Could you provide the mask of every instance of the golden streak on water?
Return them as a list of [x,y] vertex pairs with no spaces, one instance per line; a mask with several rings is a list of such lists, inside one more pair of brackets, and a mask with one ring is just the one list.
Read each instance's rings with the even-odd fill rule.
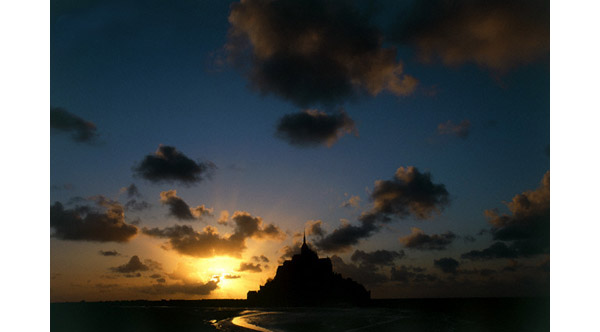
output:
[[243,311],[241,316],[236,317],[231,320],[232,324],[249,329],[256,331],[265,332],[273,332],[271,330],[257,326],[248,322],[247,318],[266,314],[270,314],[270,312],[260,312],[256,313],[255,311]]

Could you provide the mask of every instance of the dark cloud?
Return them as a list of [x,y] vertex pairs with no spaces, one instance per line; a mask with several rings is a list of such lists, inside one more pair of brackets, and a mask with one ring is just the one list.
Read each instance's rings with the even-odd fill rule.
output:
[[160,278],[156,279],[157,284],[158,283],[162,283],[160,284],[165,283],[166,283],[166,280],[163,278]]
[[279,262],[281,263],[287,259],[291,259],[294,255],[299,254],[300,254],[300,247],[301,243],[296,241],[293,245],[289,246],[287,246],[287,245],[280,249],[280,251],[282,254],[280,257]]
[[393,281],[398,281],[404,283],[414,283],[431,282],[437,280],[437,276],[431,274],[423,273],[427,270],[425,268],[410,266],[401,265],[399,268],[393,267],[391,269],[390,279]]
[[162,270],[162,264],[158,262],[151,259],[145,259],[144,262],[151,270]]
[[513,248],[509,247],[503,242],[496,242],[487,248],[482,250],[473,250],[469,252],[462,254],[461,258],[465,259],[476,260],[485,260],[501,258],[515,258],[519,256],[518,252]]
[[100,250],[99,253],[100,255],[105,256],[119,256],[122,255],[115,250],[111,250],[107,251]]
[[343,110],[336,114],[329,114],[316,110],[306,110],[302,112],[286,115],[281,118],[277,126],[276,136],[284,140],[293,145],[303,147],[312,147],[322,145],[330,147],[340,138],[346,134],[350,134],[359,135],[353,121]]
[[217,255],[225,255],[239,257],[246,247],[245,243],[247,238],[264,239],[279,239],[285,236],[283,232],[277,227],[272,224],[264,226],[261,218],[251,216],[248,212],[236,211],[232,218],[235,224],[235,228],[233,234],[226,236],[221,236],[213,226],[206,226],[201,232],[195,231],[192,227],[186,226],[176,225],[162,229],[156,228],[143,228],[143,233],[150,236],[167,239],[171,249],[175,250],[181,254],[197,257],[211,257]]
[[336,229],[334,231],[315,242],[315,245],[321,250],[329,252],[336,252],[348,250],[352,246],[357,244],[362,239],[370,236],[380,228],[372,221],[361,221],[361,224],[357,226],[347,223]]
[[252,259],[257,262],[261,262],[268,263],[269,261],[269,260],[266,256],[262,255],[260,256],[253,256]]
[[418,49],[421,60],[428,62],[439,58],[447,65],[458,65],[469,62],[500,71],[519,65],[531,62],[549,53],[550,38],[550,10],[549,1],[543,0],[494,0],[482,1],[460,0],[456,1],[436,0],[413,1],[413,7],[403,12],[397,20],[392,38],[402,43],[410,43]]
[[224,279],[239,279],[242,277],[239,275],[232,275],[226,274],[225,276],[224,274]]
[[375,269],[380,266],[393,266],[396,259],[402,259],[405,255],[404,251],[398,251],[378,250],[371,252],[365,252],[361,250],[356,250],[351,257],[352,262],[357,263],[362,266],[368,267],[372,269]]
[[142,200],[138,201],[137,199],[131,199],[126,202],[124,206],[126,210],[136,211],[140,211],[144,210],[149,209],[152,205],[147,202]]
[[217,167],[211,162],[197,162],[190,159],[182,153],[178,151],[173,147],[160,145],[157,150],[153,155],[148,155],[137,165],[133,167],[134,174],[155,183],[166,182],[178,182],[185,185],[190,185],[201,182]]
[[142,263],[137,255],[133,255],[135,256],[132,256],[128,263],[125,264],[117,267],[113,267],[112,266],[111,271],[121,273],[130,273],[142,271],[146,271],[150,270],[150,268]]
[[476,238],[474,236],[470,235],[465,235],[467,236],[463,236],[463,241],[466,243],[472,243],[476,241]]
[[396,49],[383,47],[383,36],[369,21],[368,15],[361,13],[352,2],[315,0],[297,1],[248,0],[232,4],[229,19],[231,26],[227,48],[231,60],[244,70],[253,88],[264,94],[272,93],[303,107],[318,104],[335,104],[363,93],[375,96],[384,91],[399,95],[407,95],[413,92],[417,84],[416,79],[403,73],[403,67],[396,59]]
[[402,167],[398,168],[392,180],[380,180],[376,181],[371,197],[374,203],[374,208],[367,213],[361,216],[361,220],[366,220],[373,219],[384,222],[390,222],[390,216],[395,216],[399,218],[404,218],[412,214],[418,219],[429,219],[433,213],[439,213],[448,203],[448,193],[444,184],[434,184],[431,180],[431,174],[427,172],[422,173],[412,165],[406,168]]
[[153,295],[172,295],[176,294],[199,295],[208,295],[214,290],[218,288],[218,281],[214,281],[212,280],[205,283],[199,282],[183,282],[172,284],[165,284],[165,279],[157,279],[157,283],[149,286],[141,287],[134,289],[142,293]]
[[163,277],[159,274],[153,274],[149,276],[149,278],[158,279]]
[[125,223],[123,207],[117,202],[106,199],[103,197],[99,196],[94,199],[99,206],[105,208],[104,212],[89,206],[78,206],[72,209],[65,209],[63,205],[59,202],[55,202],[50,208],[50,225],[53,231],[51,236],[63,240],[95,241],[102,242],[127,242],[137,234],[137,227]]
[[420,228],[412,227],[410,235],[403,237],[402,236],[399,240],[406,248],[422,250],[445,250],[457,237],[455,234],[449,231],[441,234],[428,235],[424,233]]
[[138,272],[136,273],[132,273],[124,274],[123,276],[126,278],[138,278],[142,276],[142,274]]
[[180,220],[200,220],[206,216],[212,216],[213,209],[206,208],[204,205],[202,205],[192,208],[182,199],[176,195],[176,190],[170,190],[168,191],[164,191],[160,193],[160,201],[169,207],[169,213],[173,216]]
[[91,143],[95,141],[98,135],[96,131],[96,126],[91,122],[85,120],[61,108],[51,108],[50,113],[50,125],[51,129],[59,130],[66,133],[70,133],[73,140],[82,143]]
[[549,170],[544,176],[539,187],[535,190],[516,195],[507,205],[512,214],[501,214],[496,210],[486,210],[485,213],[492,227],[490,232],[495,240],[504,242],[496,242],[486,249],[480,250],[475,250],[465,253],[460,257],[475,260],[486,260],[491,259],[525,257],[533,255],[546,254],[550,252],[550,175]]
[[331,259],[334,272],[340,273],[344,277],[348,277],[353,279],[362,284],[367,285],[373,285],[386,282],[390,279],[384,274],[379,272],[371,267],[363,264],[357,266],[357,265],[350,263],[345,263],[338,255],[333,255]]
[[126,187],[121,188],[120,192],[122,193],[126,193],[128,199],[129,198],[141,197],[141,195],[136,185],[132,183],[132,184]]
[[262,272],[261,264],[256,264],[250,263],[242,262],[241,261],[240,266],[236,271],[241,272],[246,272],[244,271],[257,273],[259,272]]
[[418,219],[428,219],[435,213],[439,213],[449,202],[448,193],[443,184],[434,184],[431,180],[431,176],[429,172],[422,173],[416,168],[411,166],[407,168],[401,167],[397,169],[395,176],[392,180],[376,180],[371,196],[374,205],[372,209],[362,214],[359,218],[360,225],[345,224],[315,243],[321,250],[330,251],[342,251],[357,243],[362,239],[370,236],[381,228],[381,224],[392,222],[392,217],[403,218],[413,215]]
[[445,273],[450,273],[454,274],[457,273],[457,269],[460,264],[459,263],[459,262],[452,258],[440,258],[442,259],[434,260],[434,266],[440,269]]
[[550,172],[548,171],[544,176],[538,189],[524,192],[513,197],[512,201],[507,204],[511,214],[500,214],[494,210],[487,210],[486,214],[492,227],[492,235],[495,240],[506,241],[511,241],[513,246],[520,254],[525,256],[530,255],[548,253],[550,249]]
[[464,120],[458,124],[454,124],[451,120],[446,121],[448,122],[438,124],[437,130],[439,135],[452,135],[464,139],[468,137],[470,132],[471,124],[469,120]]
[[306,234],[309,235],[314,235],[320,237],[324,236],[325,235],[325,231],[323,230],[322,225],[323,224],[321,220],[311,220],[306,223]]

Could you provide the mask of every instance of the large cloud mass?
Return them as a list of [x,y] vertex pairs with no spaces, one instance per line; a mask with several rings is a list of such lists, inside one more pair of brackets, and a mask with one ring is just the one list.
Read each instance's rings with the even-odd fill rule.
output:
[[414,45],[418,50],[422,61],[429,61],[439,58],[447,65],[457,65],[469,62],[497,70],[503,70],[533,61],[548,53],[550,43],[549,0],[488,0],[484,1],[462,0],[420,0],[413,2],[414,6],[405,12],[397,20],[394,39],[400,42]]
[[345,98],[355,96],[363,92],[374,96],[385,90],[397,95],[406,95],[412,93],[418,81],[403,73],[402,65],[396,60],[396,49],[384,48],[382,35],[369,21],[369,17],[354,7],[352,2],[313,0],[302,1],[286,0],[245,0],[232,5],[229,20],[231,26],[227,48],[233,61],[246,66],[247,75],[253,87],[264,94],[272,93],[304,107],[316,104],[336,104]]
[[63,205],[59,201],[50,207],[50,225],[53,230],[52,237],[65,240],[95,241],[102,242],[127,242],[136,235],[138,230],[135,226],[125,223],[123,206],[117,202],[106,199],[101,196],[95,198],[97,204],[106,209],[103,211],[87,206],[78,206],[72,209],[65,209]]
[[398,168],[393,180],[380,180],[376,181],[371,197],[374,205],[372,209],[362,214],[359,218],[360,225],[345,224],[315,243],[321,250],[330,251],[342,251],[358,243],[360,239],[367,238],[380,229],[382,223],[388,223],[392,221],[392,216],[402,219],[412,215],[418,219],[429,219],[433,214],[438,213],[449,203],[448,194],[444,184],[434,184],[429,173],[422,173],[416,168],[411,166],[406,168],[402,167]]
[[151,155],[147,155],[139,164],[133,167],[133,170],[136,175],[155,183],[166,182],[178,182],[185,185],[190,185],[200,182],[205,179],[216,166],[211,162],[197,162],[190,159],[174,147],[160,145],[155,153]]
[[357,133],[354,122],[345,112],[341,111],[337,114],[329,114],[316,110],[305,110],[305,111],[293,114],[288,114],[282,117],[279,122],[277,128],[276,136],[284,140],[293,145],[303,147],[307,147],[323,145],[330,147],[340,138],[346,134]]
[[50,125],[51,129],[59,130],[66,133],[70,133],[73,140],[82,143],[90,143],[94,141],[98,135],[96,126],[91,122],[85,120],[61,108],[51,108],[50,113]]
[[211,257],[217,255],[226,255],[236,257],[240,257],[241,253],[246,247],[246,239],[250,238],[263,239],[280,239],[285,235],[277,226],[270,224],[263,226],[262,218],[251,216],[248,212],[236,211],[232,218],[235,224],[234,233],[227,236],[220,235],[214,227],[208,226],[201,231],[195,231],[192,227],[177,225],[161,229],[157,228],[143,228],[143,233],[150,236],[167,239],[171,248],[181,254],[197,257]]
[[507,205],[511,214],[501,214],[495,210],[484,211],[492,227],[493,240],[509,242],[509,246],[502,242],[497,242],[490,247],[480,251],[476,250],[463,254],[463,258],[478,259],[509,258],[549,253],[550,249],[550,171],[544,175],[539,187],[535,190],[516,195]]

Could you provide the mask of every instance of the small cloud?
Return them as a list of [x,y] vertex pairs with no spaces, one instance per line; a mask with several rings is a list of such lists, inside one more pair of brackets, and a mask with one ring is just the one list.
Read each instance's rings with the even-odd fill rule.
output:
[[129,198],[142,197],[136,185],[132,183],[128,186],[120,189],[120,193],[126,193],[128,199]]
[[353,195],[347,200],[343,202],[342,203],[340,207],[347,207],[358,208],[360,205],[360,197],[355,195]]
[[164,191],[160,193],[160,201],[164,204],[168,206],[170,214],[180,220],[200,220],[206,216],[212,216],[213,209],[207,208],[203,205],[192,208],[182,199],[175,194],[177,194],[176,190],[170,190],[168,191]]
[[450,273],[454,274],[457,273],[457,269],[460,264],[459,263],[459,262],[452,258],[440,258],[442,259],[434,260],[434,266],[440,269],[445,273]]
[[316,110],[306,110],[302,112],[286,115],[281,118],[277,126],[276,136],[288,142],[289,144],[301,147],[313,147],[323,145],[330,147],[339,139],[346,134],[352,134],[357,135],[357,130],[352,119],[343,111],[332,115]]
[[111,250],[107,251],[100,250],[99,253],[100,255],[105,256],[119,256],[122,255],[115,250]]
[[407,284],[408,283],[417,283],[432,282],[437,280],[437,276],[431,274],[423,273],[428,269],[419,267],[402,265],[398,268],[392,266],[391,271],[390,278],[392,281],[396,281]]
[[216,167],[212,162],[197,162],[190,159],[174,147],[159,145],[157,150],[153,155],[148,155],[137,165],[132,168],[135,175],[145,179],[154,183],[168,182],[169,183],[177,182],[186,185],[192,185],[200,182],[206,179]]
[[96,125],[77,116],[61,108],[51,108],[50,113],[50,128],[56,130],[66,133],[70,133],[73,140],[80,143],[93,143],[96,139],[98,135],[97,132]]
[[318,237],[322,237],[326,234],[322,227],[323,224],[321,220],[310,220],[306,222],[306,234],[309,235],[314,235]]
[[253,256],[252,259],[257,262],[259,262],[268,263],[269,261],[269,260],[266,256],[262,255],[260,256]]
[[400,238],[399,240],[404,246],[406,248],[422,250],[444,250],[458,237],[453,233],[449,231],[441,234],[426,235],[420,228],[412,227],[410,235]]
[[393,266],[395,260],[403,258],[405,255],[404,251],[398,251],[378,250],[371,252],[365,252],[361,250],[357,250],[351,255],[351,260],[354,262],[371,269],[375,269],[381,266]]
[[437,130],[439,135],[450,135],[465,139],[469,136],[470,132],[471,124],[469,120],[464,120],[458,124],[454,124],[450,119],[446,123],[442,123],[438,124]]
[[220,213],[219,219],[218,219],[217,223],[222,225],[226,225],[228,224],[229,216],[229,212],[226,210],[222,210]]
[[238,279],[242,277],[239,275],[234,275],[226,274],[222,277],[225,279]]
[[137,255],[133,255],[135,256],[132,256],[128,263],[125,264],[117,267],[114,267],[110,268],[111,271],[121,273],[131,273],[141,271],[146,271],[150,270],[150,268],[142,263]]
[[235,271],[242,272],[246,272],[244,271],[257,273],[259,272],[262,272],[261,264],[257,264],[242,262],[241,264],[240,262],[240,267]]

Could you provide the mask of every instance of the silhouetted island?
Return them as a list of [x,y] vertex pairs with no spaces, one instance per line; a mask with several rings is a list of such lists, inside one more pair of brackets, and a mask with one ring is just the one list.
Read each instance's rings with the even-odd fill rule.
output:
[[293,256],[291,260],[287,260],[278,267],[275,277],[267,281],[265,285],[260,287],[260,291],[250,291],[246,294],[249,305],[270,306],[305,306],[328,305],[364,305],[370,301],[370,292],[362,285],[349,278],[344,278],[339,274],[333,272],[331,259],[327,258],[319,258],[316,252],[312,251],[306,243],[305,235],[300,253]]

